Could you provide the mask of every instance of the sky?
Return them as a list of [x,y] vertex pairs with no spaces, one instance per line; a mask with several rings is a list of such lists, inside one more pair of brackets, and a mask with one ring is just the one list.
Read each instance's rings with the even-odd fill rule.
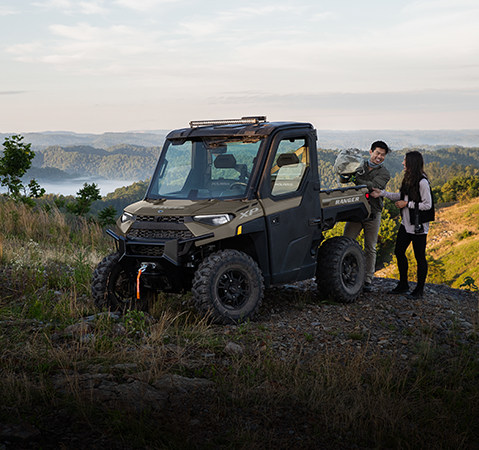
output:
[[269,120],[311,121],[317,129],[345,130],[380,129],[406,130],[479,129],[479,0],[280,0],[242,1],[216,0],[2,0],[0,7],[0,132],[69,131],[81,133],[163,130],[188,126],[190,120],[232,118],[265,114]]

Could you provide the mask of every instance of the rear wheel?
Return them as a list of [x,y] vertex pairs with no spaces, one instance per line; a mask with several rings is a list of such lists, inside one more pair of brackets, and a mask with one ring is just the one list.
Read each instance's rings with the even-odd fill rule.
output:
[[107,308],[113,311],[125,311],[129,309],[135,309],[147,311],[154,297],[154,292],[150,290],[140,288],[141,297],[137,300],[136,293],[136,279],[137,273],[133,268],[129,268],[125,265],[120,263],[120,254],[117,252],[107,256],[101,261],[93,272],[91,288],[93,298],[96,306],[101,309]]
[[328,239],[321,245],[319,250],[316,277],[319,295],[323,298],[329,298],[336,301],[344,303],[350,303],[356,300],[361,293],[364,282],[365,270],[365,261],[363,252],[358,242],[348,237],[341,236]]
[[263,276],[256,262],[250,257],[244,253],[236,250],[224,250],[212,254],[201,263],[195,274],[193,282],[193,297],[197,307],[202,313],[209,313],[215,322],[224,323],[236,323],[252,317],[260,307],[263,298],[264,286]]

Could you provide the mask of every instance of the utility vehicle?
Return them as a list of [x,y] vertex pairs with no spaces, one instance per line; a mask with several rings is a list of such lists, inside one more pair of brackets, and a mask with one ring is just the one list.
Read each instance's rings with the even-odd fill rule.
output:
[[362,249],[356,241],[346,237],[325,238],[323,234],[339,221],[364,220],[369,214],[368,191],[365,186],[344,187],[322,190],[318,173],[317,132],[310,123],[284,122],[268,122],[263,115],[229,120],[193,121],[188,128],[173,130],[167,136],[144,199],[126,207],[117,222],[117,229],[106,232],[115,239],[117,251],[104,258],[93,272],[92,293],[97,307],[118,310],[133,308],[146,310],[160,292],[178,293],[190,289],[197,308],[217,322],[232,323],[251,318],[260,308],[265,287],[316,278],[319,294],[341,302],[353,302],[360,294],[363,286],[365,267]]

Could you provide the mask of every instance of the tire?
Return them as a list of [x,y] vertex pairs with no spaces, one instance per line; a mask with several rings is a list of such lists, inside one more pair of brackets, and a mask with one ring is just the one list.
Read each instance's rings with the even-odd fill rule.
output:
[[154,292],[139,288],[143,293],[139,301],[136,297],[136,272],[133,270],[127,270],[126,266],[119,262],[120,254],[117,252],[107,256],[99,263],[92,276],[91,291],[95,304],[98,308],[124,312],[130,309],[134,309],[147,311],[154,296]]
[[193,298],[197,308],[201,313],[210,314],[211,319],[217,323],[237,323],[253,317],[262,303],[264,290],[264,282],[262,274],[256,262],[249,256],[242,252],[235,250],[223,250],[210,255],[202,262],[195,273],[192,288]]
[[365,270],[365,260],[363,252],[357,241],[347,237],[341,236],[328,239],[320,246],[318,256],[318,263],[316,273],[316,279],[318,287],[318,291],[321,298],[326,298],[343,303],[350,303],[355,301],[361,293],[364,284]]

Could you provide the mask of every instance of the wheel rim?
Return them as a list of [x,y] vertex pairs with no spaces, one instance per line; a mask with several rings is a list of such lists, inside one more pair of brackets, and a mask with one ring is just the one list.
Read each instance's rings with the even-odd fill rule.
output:
[[353,287],[356,283],[358,278],[359,271],[359,267],[358,262],[355,256],[351,254],[347,254],[344,258],[342,262],[342,271],[341,275],[344,285],[349,288]]
[[226,308],[235,309],[239,308],[247,302],[250,294],[250,284],[246,275],[243,271],[235,269],[228,269],[221,274],[219,278],[216,291],[219,300]]

